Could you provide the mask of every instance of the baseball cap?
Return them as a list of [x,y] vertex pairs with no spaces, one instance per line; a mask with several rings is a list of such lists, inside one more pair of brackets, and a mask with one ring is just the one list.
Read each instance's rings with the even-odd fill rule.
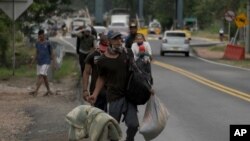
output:
[[111,37],[114,32],[113,30],[109,30],[107,34],[108,39],[111,39]]
[[114,32],[111,37],[111,39],[113,39],[119,36],[121,36],[123,35],[119,32]]

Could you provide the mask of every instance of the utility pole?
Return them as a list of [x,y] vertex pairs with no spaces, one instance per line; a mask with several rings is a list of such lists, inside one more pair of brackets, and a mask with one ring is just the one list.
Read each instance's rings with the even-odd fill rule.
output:
[[[13,32],[13,59],[12,57],[13,61],[12,59],[13,63],[13,70],[12,74],[14,77],[15,73],[16,59],[16,57],[15,52],[16,54],[15,45],[15,20],[13,20],[12,19],[13,25],[13,30],[12,28]],[[14,0],[12,1],[13,3],[13,19],[15,18],[15,1]]]
[[96,0],[95,3],[95,21],[98,25],[99,24],[103,23],[103,16],[104,10],[103,9],[104,5],[103,7],[104,3],[104,0]]
[[[245,48],[247,53],[250,53],[250,24],[249,22],[247,25],[246,42],[245,46],[247,46]],[[248,0],[247,9],[247,18],[250,23],[250,21],[250,0]]]
[[143,19],[143,4],[144,0],[139,0],[139,10],[138,14],[140,19]]
[[176,8],[177,6],[176,10],[177,10],[176,14],[177,18],[176,16],[177,20],[177,28],[183,28],[183,0],[177,0],[176,3],[177,1]]

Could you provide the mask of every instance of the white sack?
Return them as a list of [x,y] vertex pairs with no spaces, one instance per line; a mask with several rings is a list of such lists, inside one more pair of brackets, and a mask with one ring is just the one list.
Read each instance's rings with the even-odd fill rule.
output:
[[153,95],[153,97],[152,95],[147,103],[144,115],[142,124],[141,124],[139,132],[143,135],[146,141],[149,141],[155,138],[162,132],[166,125],[166,124],[169,114],[166,107],[164,105],[159,99],[157,96]]

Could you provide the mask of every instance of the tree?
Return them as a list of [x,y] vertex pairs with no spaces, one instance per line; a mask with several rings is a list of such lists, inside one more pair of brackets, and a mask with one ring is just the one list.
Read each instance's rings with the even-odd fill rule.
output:
[[10,27],[7,25],[10,25],[10,21],[8,17],[5,15],[0,13],[0,66],[8,66],[6,54],[7,54],[9,41],[10,33],[9,35],[10,31]]

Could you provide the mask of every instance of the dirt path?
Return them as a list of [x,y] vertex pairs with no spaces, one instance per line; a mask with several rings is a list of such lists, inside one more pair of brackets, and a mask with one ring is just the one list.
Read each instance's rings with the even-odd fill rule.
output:
[[79,87],[77,85],[77,78],[68,78],[59,83],[55,83],[51,84],[52,90],[58,95],[54,95],[46,97],[42,96],[46,89],[43,86],[40,92],[36,98],[27,94],[31,90],[30,86],[34,86],[35,80],[27,79],[21,79],[5,81],[0,81],[0,124],[0,141],[63,141],[63,140],[67,141],[67,136],[68,126],[65,121],[65,117],[67,113],[75,107],[80,104],[79,100]]

